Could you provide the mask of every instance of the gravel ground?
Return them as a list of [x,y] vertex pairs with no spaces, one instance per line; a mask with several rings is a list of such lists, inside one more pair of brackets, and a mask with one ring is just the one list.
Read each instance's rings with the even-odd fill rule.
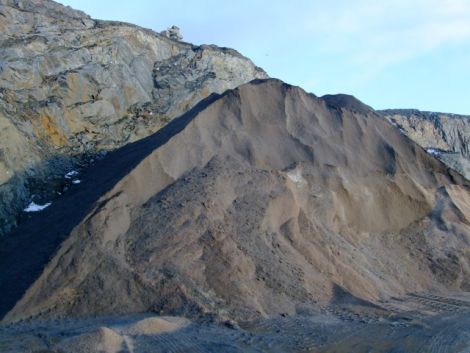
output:
[[470,353],[470,297],[457,299],[451,296],[445,297],[426,294],[414,294],[382,304],[384,308],[375,310],[361,305],[337,305],[319,308],[303,314],[236,323],[231,321],[214,323],[209,320],[192,321],[176,317],[157,317],[150,314],[116,317],[102,317],[90,319],[62,319],[50,321],[26,321],[0,328],[0,350],[5,353],[22,352],[51,352],[84,353],[100,352],[121,353],[160,352],[164,353],[199,352],[319,352],[373,352]]

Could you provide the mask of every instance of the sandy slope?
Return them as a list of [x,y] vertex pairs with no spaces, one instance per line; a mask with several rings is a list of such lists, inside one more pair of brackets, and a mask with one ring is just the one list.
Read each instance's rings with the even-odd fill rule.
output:
[[[40,275],[21,298],[3,320],[12,321],[31,316],[38,317],[130,313],[148,311],[197,317],[209,313],[239,319],[298,312],[303,305],[325,304],[351,295],[372,302],[406,293],[432,289],[438,291],[470,289],[469,248],[470,230],[466,212],[470,206],[470,195],[467,181],[428,154],[368,107],[349,96],[329,96],[322,99],[276,80],[254,81],[198,107],[155,136],[110,156],[115,171],[124,175],[96,201],[73,209],[74,198],[69,199],[70,215],[92,208],[76,225]],[[96,194],[86,183],[98,184],[107,170],[98,165],[81,187]],[[33,220],[38,224],[50,221],[46,218]]]

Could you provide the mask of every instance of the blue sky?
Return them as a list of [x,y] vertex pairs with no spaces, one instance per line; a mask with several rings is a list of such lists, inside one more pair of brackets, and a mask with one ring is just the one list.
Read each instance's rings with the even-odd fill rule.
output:
[[84,11],[94,18],[125,21],[158,31],[175,24],[181,27],[185,42],[214,44],[235,48],[267,71],[269,75],[299,86],[317,95],[340,93],[352,94],[376,109],[395,108],[414,108],[425,110],[470,114],[470,0],[320,0],[279,1],[275,0],[239,0],[230,2],[206,0],[152,0],[115,1],[107,0],[58,0],[64,4]]

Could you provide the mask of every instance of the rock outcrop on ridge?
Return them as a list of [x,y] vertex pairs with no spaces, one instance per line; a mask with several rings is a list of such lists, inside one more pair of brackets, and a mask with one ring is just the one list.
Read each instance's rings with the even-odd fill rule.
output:
[[[371,302],[412,292],[431,290],[435,292],[470,290],[470,187],[468,181],[433,157],[370,108],[349,96],[327,96],[320,98],[276,80],[258,80],[217,96],[212,96],[150,137],[113,152],[90,168],[79,187],[36,216],[23,223],[9,241],[0,257],[0,288],[16,277],[26,291],[6,291],[1,309],[6,323],[28,317],[43,318],[148,312],[195,317],[207,314],[239,319],[299,312],[303,307],[335,302],[347,296]],[[60,247],[39,259],[54,233],[57,239],[67,238]],[[14,263],[18,253],[35,255]],[[32,248],[24,239],[43,239]],[[37,273],[37,277],[28,279],[26,273]]]
[[397,110],[384,110],[379,112],[413,140],[450,167],[454,169],[470,180],[470,116],[422,111],[409,109],[399,109]]
[[77,162],[86,163],[101,151],[108,151],[151,134],[213,92],[219,93],[254,79],[267,77],[266,73],[234,50],[205,45],[197,46],[170,39],[163,35],[130,24],[95,20],[81,12],[48,0],[0,0],[0,235],[11,229],[18,222],[18,212],[32,200],[41,203],[48,202],[67,186],[64,174],[77,168]]

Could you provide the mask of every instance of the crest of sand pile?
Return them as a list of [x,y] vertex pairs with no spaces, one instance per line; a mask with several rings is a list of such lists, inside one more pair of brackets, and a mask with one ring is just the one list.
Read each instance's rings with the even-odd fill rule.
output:
[[119,333],[132,336],[139,335],[153,335],[163,333],[173,332],[183,328],[189,325],[190,321],[187,319],[179,317],[154,317],[143,319],[131,325],[119,328]]
[[92,352],[109,353],[116,353],[121,352],[124,344],[124,338],[112,329],[105,327],[101,327],[94,331],[87,333],[62,341],[58,347],[55,347],[60,351],[64,351],[68,353],[88,353]]
[[[338,286],[358,297],[372,301],[427,289],[470,289],[469,249],[470,227],[462,215],[467,197],[458,199],[445,192],[446,186],[454,184],[455,193],[469,193],[468,182],[428,154],[368,107],[348,96],[318,98],[299,89],[274,80],[251,83],[229,92],[193,114],[193,118],[168,140],[144,156],[134,168],[100,199],[95,208],[74,230],[37,280],[6,317],[7,321],[33,315],[113,314],[151,311],[164,315],[196,316],[209,312],[239,318],[295,312],[299,303],[325,303],[335,298]],[[116,168],[127,169],[118,159]]]
[[57,345],[55,349],[69,353],[89,353],[94,352],[107,353],[130,352],[134,352],[134,342],[135,336],[149,336],[172,332],[179,330],[189,325],[190,321],[184,318],[167,316],[165,317],[151,317],[140,320],[134,323],[123,326],[100,327],[94,330],[64,340]]

